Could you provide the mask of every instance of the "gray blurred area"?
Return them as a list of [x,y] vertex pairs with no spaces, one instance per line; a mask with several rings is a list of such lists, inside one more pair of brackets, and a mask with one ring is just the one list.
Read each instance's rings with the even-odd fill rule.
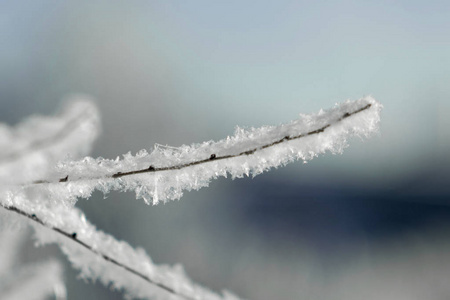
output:
[[[299,113],[310,113],[338,102],[371,94],[384,105],[380,135],[366,141],[353,139],[343,155],[326,155],[306,164],[298,162],[251,179],[222,179],[212,182],[209,188],[186,193],[180,201],[148,207],[131,193],[96,194],[88,201],[82,200],[77,204],[98,228],[130,243],[144,248],[157,264],[182,264],[192,279],[217,291],[228,289],[247,299],[445,299],[450,297],[448,280],[450,273],[450,208],[449,204],[450,96],[450,5],[446,2],[399,1],[394,4],[382,0],[375,3],[344,1],[338,4],[296,1],[231,1],[212,3],[208,1],[0,1],[0,121],[13,125],[30,114],[52,114],[69,95],[82,93],[94,98],[102,114],[103,133],[95,145],[92,156],[110,158],[126,153],[152,148],[155,142],[174,146],[224,138],[234,132],[234,126],[276,125],[296,118]],[[122,299],[122,293],[112,291],[98,283],[84,283],[58,251],[49,248],[65,262],[68,299]],[[30,248],[27,252],[47,250]]]

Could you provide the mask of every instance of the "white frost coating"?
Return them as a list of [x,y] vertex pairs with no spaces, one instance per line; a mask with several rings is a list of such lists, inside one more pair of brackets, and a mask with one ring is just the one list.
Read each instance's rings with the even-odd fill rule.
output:
[[[112,190],[134,190],[137,198],[143,198],[146,203],[156,204],[160,201],[164,202],[180,198],[185,190],[196,190],[209,184],[210,180],[222,176],[226,177],[229,175],[233,178],[247,176],[255,176],[274,167],[282,166],[296,160],[308,161],[324,152],[341,153],[346,146],[348,138],[352,136],[367,137],[377,131],[382,105],[371,97],[367,97],[354,101],[347,101],[329,110],[307,115],[300,115],[300,119],[278,126],[266,126],[244,130],[238,127],[233,135],[217,142],[210,141],[199,144],[185,145],[178,148],[156,145],[151,153],[143,149],[134,156],[129,153],[123,155],[123,159],[110,160],[101,158],[96,159],[87,157],[80,161],[60,162],[54,174],[48,177],[49,181],[54,182],[69,175],[69,182],[44,184],[50,193],[59,194],[65,190],[69,197],[69,203],[74,203],[77,197],[88,198],[95,188],[106,193]],[[192,163],[196,161],[207,160],[214,153],[217,159],[179,169],[144,173],[116,178],[110,178],[114,174],[146,169],[151,166],[157,169]],[[261,148],[281,139],[286,136],[293,137],[317,130],[330,124],[323,132],[287,141],[262,149]],[[236,155],[253,149],[258,149],[253,154],[221,159],[222,156]],[[342,119],[346,113],[355,113],[350,116]],[[369,108],[359,111],[369,104]]]
[[[89,197],[95,188],[107,193],[111,190],[134,190],[137,196],[155,204],[162,201],[181,198],[183,190],[198,189],[207,185],[211,179],[228,175],[232,177],[255,176],[266,170],[300,159],[306,161],[324,152],[340,153],[347,145],[347,140],[351,135],[365,137],[377,131],[382,106],[370,96],[353,102],[348,101],[330,110],[308,115],[301,115],[300,119],[280,126],[267,126],[245,130],[237,128],[234,136],[215,142],[209,142],[176,148],[157,145],[151,153],[143,150],[134,156],[128,153],[120,160],[95,159],[87,157],[79,161],[62,161],[51,171],[49,167],[57,160],[63,159],[67,152],[77,155],[87,150],[98,132],[98,115],[95,108],[87,102],[77,103],[59,117],[52,119],[35,119],[28,125],[20,125],[16,131],[5,127],[0,128],[0,144],[5,150],[0,151],[0,205],[2,209],[0,220],[17,219],[25,220],[35,228],[36,236],[40,244],[57,243],[75,267],[80,269],[83,277],[100,280],[105,285],[124,290],[129,297],[153,299],[218,299],[234,300],[239,298],[225,291],[221,296],[191,282],[180,267],[156,266],[142,249],[134,249],[128,244],[98,230],[86,220],[82,212],[73,206],[77,197]],[[148,170],[139,174],[111,177],[114,174],[139,170]]]
[[[46,177],[54,164],[68,155],[77,156],[86,154],[99,131],[99,115],[95,106],[90,102],[80,100],[71,102],[58,117],[33,117],[14,128],[0,125],[0,207],[0,227],[15,228],[28,224],[35,229],[37,239],[40,244],[57,243],[75,267],[81,270],[82,277],[100,281],[104,284],[126,292],[127,296],[150,299],[238,299],[227,292],[221,297],[206,289],[192,283],[184,273],[182,267],[156,266],[142,249],[134,249],[125,242],[116,240],[111,236],[99,231],[87,221],[82,212],[63,201],[68,189],[46,189],[39,185],[28,188],[13,185],[40,179]],[[20,231],[16,231],[12,234],[0,233],[0,299],[41,299],[52,294],[58,299],[65,299],[65,289],[62,281],[62,268],[56,261],[27,267],[24,271],[16,272],[15,258],[22,236]],[[104,258],[104,254],[125,266],[138,272],[156,284],[162,284],[180,295],[170,293]],[[57,228],[69,233],[77,232],[77,240],[82,241],[92,249],[90,250],[75,242],[70,238],[51,228]],[[37,218],[47,226],[16,213],[17,210]],[[12,211],[3,208],[12,208]]]
[[0,185],[20,184],[44,178],[48,176],[55,163],[68,157],[77,158],[88,154],[94,141],[100,132],[100,115],[95,105],[85,97],[77,96],[67,103],[63,109],[57,116],[51,117],[33,116],[14,127],[0,124]]
[[[37,116],[31,117],[14,127],[0,124],[0,203],[4,204],[10,193],[8,185],[19,184],[46,177],[56,162],[69,157],[78,157],[88,154],[93,143],[100,131],[100,119],[98,109],[85,97],[78,96],[69,101],[60,113],[54,117],[47,117]],[[14,260],[25,230],[16,230],[24,225],[23,218],[0,208],[0,226],[3,231],[0,234],[0,283],[1,299],[45,299],[53,294],[58,299],[65,299],[65,287],[62,281],[62,266],[55,261],[26,266],[22,266]],[[12,233],[7,230],[16,229]],[[42,194],[39,190],[36,194]]]
[[[45,227],[38,223],[22,217],[18,217],[26,220],[35,230],[37,240],[40,244],[57,243],[68,258],[74,267],[81,271],[81,277],[101,281],[105,286],[109,286],[119,290],[123,290],[129,298],[162,299],[172,299],[237,300],[237,297],[228,292],[224,292],[222,297],[209,290],[191,282],[184,272],[182,267],[178,265],[172,267],[165,265],[156,266],[142,248],[135,249],[125,242],[117,240],[113,237],[97,229],[87,221],[83,213],[77,208],[55,203],[50,203],[45,197],[41,198],[38,194],[32,201],[28,200],[25,194],[18,193],[4,201],[0,197],[0,204],[13,206],[18,209],[29,214],[33,214],[47,225]],[[176,293],[168,292],[154,284],[147,281],[104,258],[103,254],[121,264],[138,272],[156,284],[162,284]],[[50,228],[54,227],[69,234],[76,233],[76,240],[86,243],[93,250],[90,250],[75,242],[70,238]]]

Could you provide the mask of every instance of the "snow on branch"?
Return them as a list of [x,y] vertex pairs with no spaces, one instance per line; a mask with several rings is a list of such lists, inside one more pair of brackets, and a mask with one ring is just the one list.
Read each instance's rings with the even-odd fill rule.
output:
[[[7,197],[10,185],[17,184],[48,176],[54,165],[59,161],[67,157],[78,158],[88,154],[93,143],[100,131],[100,116],[96,107],[88,98],[81,96],[77,96],[72,98],[57,116],[52,117],[32,116],[14,127],[0,124],[0,205],[3,207]],[[0,287],[2,299],[44,299],[53,293],[58,300],[65,299],[65,288],[62,278],[62,265],[54,260],[33,265],[21,266],[12,262],[20,246],[19,241],[24,237],[23,230],[15,230],[12,234],[0,233]],[[24,221],[13,218],[6,211],[0,210],[0,231],[21,228]],[[29,194],[29,199],[34,199],[34,195]],[[13,267],[20,271],[14,271]]]
[[68,195],[67,202],[74,204],[77,197],[88,198],[95,189],[106,193],[112,190],[134,190],[137,198],[142,198],[147,204],[179,199],[185,190],[197,190],[208,185],[211,180],[220,176],[238,178],[245,176],[255,176],[274,167],[282,166],[296,160],[308,161],[324,152],[341,153],[346,146],[349,137],[356,136],[367,137],[377,131],[382,105],[371,97],[366,97],[356,101],[347,101],[327,111],[322,110],[315,114],[301,115],[299,119],[283,125],[246,129],[237,128],[235,134],[217,142],[210,141],[199,144],[185,145],[178,148],[156,145],[151,153],[143,149],[134,156],[128,153],[114,160],[87,157],[79,161],[65,161],[58,164],[54,173],[45,180],[37,181],[25,187],[33,189],[36,184],[45,186],[51,194],[60,194],[64,192]]
[[[2,125],[0,132],[0,174],[5,174],[0,179],[0,227],[15,227],[27,224],[34,228],[37,240],[40,244],[57,243],[76,269],[80,269],[82,277],[93,280],[97,279],[107,286],[122,290],[130,297],[150,299],[238,299],[230,293],[225,292],[222,297],[200,286],[193,284],[187,277],[180,266],[155,266],[143,249],[135,249],[128,244],[98,230],[88,222],[81,211],[58,198],[64,199],[67,190],[62,190],[60,194],[55,194],[44,188],[38,186],[33,189],[22,188],[14,184],[36,179],[36,174],[47,176],[55,163],[63,158],[69,153],[74,157],[86,153],[99,131],[99,115],[95,106],[89,101],[79,100],[71,102],[62,113],[55,117],[37,117],[31,118],[13,128]],[[59,300],[64,298],[64,286],[61,282],[61,267],[56,261],[27,268],[29,277],[7,275],[11,280],[0,280],[1,297],[9,299],[40,299],[51,292],[48,288],[55,288],[54,293]],[[17,249],[19,233],[15,234],[11,240],[0,234],[0,245],[9,247],[0,247],[0,257],[9,258]],[[0,276],[4,276],[12,266],[6,262],[0,260]],[[33,173],[33,168],[38,168],[39,173]]]
[[[74,205],[78,197],[88,198],[95,189],[106,193],[112,190],[134,190],[137,197],[154,204],[180,198],[184,190],[198,189],[208,185],[209,181],[220,176],[231,177],[255,176],[274,167],[282,166],[295,160],[307,161],[325,152],[340,153],[347,145],[348,138],[352,136],[366,137],[377,131],[382,106],[370,96],[356,101],[348,101],[328,110],[309,115],[301,115],[299,119],[283,125],[246,129],[237,128],[234,135],[217,142],[210,141],[177,148],[157,145],[151,153],[143,150],[134,156],[129,153],[115,160],[88,157],[74,162],[64,157],[68,151],[74,156],[82,154],[89,148],[99,130],[98,122],[99,118],[96,108],[88,102],[75,102],[69,110],[54,118],[34,118],[14,129],[0,126],[0,145],[4,146],[0,153],[0,221],[24,223],[30,224],[35,230],[37,240],[42,244],[57,243],[76,269],[80,269],[82,277],[100,281],[107,286],[122,290],[130,297],[153,299],[221,299],[234,300],[239,298],[225,291],[221,296],[190,281],[180,266],[155,265],[145,252],[96,229]],[[63,158],[54,168],[50,167]]]
[[131,247],[127,242],[117,240],[113,237],[97,229],[87,221],[83,213],[77,208],[54,203],[43,205],[47,199],[38,199],[28,200],[24,196],[15,195],[13,199],[9,198],[9,203],[15,203],[11,205],[0,202],[0,207],[14,214],[16,218],[24,218],[35,230],[37,241],[41,244],[57,243],[74,267],[80,270],[82,278],[101,281],[105,286],[124,291],[127,297],[143,299],[177,299],[198,300],[202,299],[209,300],[239,300],[236,296],[226,291],[220,296],[205,288],[195,284],[186,276],[182,267],[178,265],[172,267],[165,265],[155,265],[143,249]]

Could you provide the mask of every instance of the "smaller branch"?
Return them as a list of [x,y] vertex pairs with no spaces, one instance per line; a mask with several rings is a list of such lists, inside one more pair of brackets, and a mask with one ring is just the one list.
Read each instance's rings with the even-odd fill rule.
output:
[[34,214],[30,214],[14,206],[8,206],[0,203],[0,206],[9,211],[14,212],[35,222],[66,237],[71,240],[80,245],[94,254],[104,259],[104,260],[124,269],[124,270],[137,276],[149,283],[156,286],[165,291],[170,293],[181,297],[188,300],[194,300],[196,299],[183,295],[179,294],[173,289],[163,284],[154,281],[144,274],[124,264],[105,254],[98,251],[94,250],[92,246],[85,242],[81,241],[78,237],[76,232],[70,233],[63,230],[57,227],[53,227],[46,224],[38,217]]
[[[212,154],[209,158],[192,162],[166,167],[157,168],[151,165],[147,168],[125,172],[119,172],[106,176],[98,178],[89,178],[91,179],[112,178],[114,179],[132,175],[147,173],[154,173],[173,170],[177,170],[214,161],[221,160],[243,156],[251,155],[258,151],[275,146],[284,142],[300,139],[305,137],[322,133],[333,124],[329,123],[318,129],[297,135],[291,136],[286,136],[269,144],[254,148],[232,155],[217,156],[216,154]],[[347,118],[370,108],[373,104],[368,104],[352,112],[345,112],[334,124],[339,122]],[[78,178],[71,180],[70,181],[67,175],[65,178],[61,178],[58,182],[69,182],[67,181],[75,182],[84,179]],[[32,184],[55,183],[55,182],[44,180],[39,180],[32,182]]]

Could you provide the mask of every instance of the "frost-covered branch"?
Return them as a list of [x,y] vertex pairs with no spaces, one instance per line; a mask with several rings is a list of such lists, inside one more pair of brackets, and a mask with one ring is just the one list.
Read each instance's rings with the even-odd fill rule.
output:
[[[26,218],[60,234],[65,237],[71,239],[75,242],[94,254],[113,264],[122,268],[126,271],[131,273],[154,285],[159,287],[164,290],[170,293],[176,294],[176,292],[171,288],[159,283],[153,281],[147,276],[132,268],[125,265],[111,257],[105,254],[101,253],[94,249],[91,245],[86,242],[82,241],[78,238],[76,232],[67,232],[57,227],[52,227],[48,226],[38,217],[34,214],[30,214],[17,208],[14,206],[5,206],[2,204],[0,204],[1,207],[9,211],[14,212]],[[186,299],[194,299],[190,298],[184,297]]]
[[156,145],[152,153],[142,150],[134,156],[129,153],[124,155],[123,159],[110,160],[101,158],[95,159],[87,157],[80,161],[68,161],[59,163],[55,171],[48,179],[35,182],[25,186],[31,189],[40,184],[52,194],[66,191],[68,203],[75,203],[77,197],[88,198],[95,189],[106,193],[112,190],[134,190],[137,198],[143,198],[146,203],[173,200],[181,197],[184,190],[195,190],[207,186],[210,180],[221,176],[234,178],[259,174],[270,169],[299,159],[307,161],[325,152],[340,153],[347,145],[347,140],[351,135],[368,136],[378,130],[379,114],[382,106],[370,96],[356,101],[348,101],[339,105],[332,109],[309,115],[301,115],[300,119],[278,126],[266,126],[246,130],[237,128],[235,135],[217,142],[210,141],[189,146],[184,145],[178,148]]
[[157,145],[151,153],[143,150],[134,156],[129,153],[115,160],[86,157],[81,160],[70,160],[65,154],[70,153],[74,156],[84,155],[99,131],[98,112],[90,102],[77,102],[57,118],[34,118],[14,129],[0,126],[0,146],[0,207],[0,220],[25,222],[35,229],[37,241],[42,244],[57,243],[76,269],[80,269],[82,277],[100,281],[105,285],[124,291],[130,297],[153,299],[238,299],[233,294],[224,291],[221,296],[190,281],[180,266],[155,265],[145,252],[96,229],[74,205],[78,198],[88,198],[95,189],[106,193],[112,190],[134,190],[137,197],[154,204],[180,198],[185,190],[192,190],[207,186],[210,181],[220,176],[231,177],[255,176],[274,167],[282,166],[295,160],[307,161],[325,152],[338,153],[342,152],[351,136],[367,137],[377,131],[382,106],[370,96],[356,101],[347,101],[329,110],[307,115],[301,115],[299,119],[283,125],[245,129],[237,128],[233,136],[216,142],[210,141],[199,144],[184,145],[179,148]]
[[[74,157],[86,154],[99,130],[99,115],[95,106],[90,102],[83,100],[72,102],[58,117],[33,117],[13,128],[0,124],[0,157],[4,158],[0,166],[0,227],[9,226],[13,224],[27,224],[34,228],[37,240],[40,244],[57,243],[76,269],[80,269],[82,277],[93,280],[98,279],[104,284],[126,292],[130,297],[152,299],[238,299],[225,291],[222,297],[190,281],[180,266],[171,267],[163,265],[157,266],[153,263],[143,249],[132,247],[128,244],[98,230],[88,222],[82,212],[64,201],[66,194],[71,194],[66,190],[54,191],[39,187],[32,189],[22,188],[18,183],[35,180],[41,176],[47,177],[58,160],[67,159],[68,152]],[[55,273],[47,272],[48,276]],[[47,286],[42,286],[41,290]]]
[[[71,99],[57,116],[51,117],[33,116],[13,127],[0,123],[0,203],[5,203],[8,186],[48,176],[54,165],[59,161],[68,157],[77,158],[88,154],[100,130],[100,117],[96,106],[84,97],[77,96]],[[0,237],[0,299],[46,299],[49,295],[54,294],[57,300],[65,299],[65,287],[63,282],[62,265],[54,260],[22,266],[18,264],[12,265],[13,255],[19,252],[20,245],[16,242],[24,237],[23,230],[13,230],[15,226],[10,223],[19,223],[8,217],[8,213],[2,212],[0,216]],[[12,235],[6,233],[10,229],[14,231]],[[34,195],[29,195],[31,200]]]
[[135,249],[125,242],[117,240],[113,237],[98,230],[87,221],[83,213],[76,208],[59,204],[43,205],[41,201],[30,201],[24,198],[20,199],[9,199],[14,205],[0,204],[3,209],[25,218],[35,231],[37,240],[40,244],[57,243],[76,269],[80,269],[82,277],[94,280],[98,279],[106,286],[110,286],[118,290],[124,290],[127,296],[134,298],[157,299],[181,299],[198,300],[202,299],[221,300],[237,300],[237,297],[226,291],[220,296],[205,288],[191,282],[184,272],[181,266],[170,267],[164,265],[156,266],[143,250],[139,248]]

